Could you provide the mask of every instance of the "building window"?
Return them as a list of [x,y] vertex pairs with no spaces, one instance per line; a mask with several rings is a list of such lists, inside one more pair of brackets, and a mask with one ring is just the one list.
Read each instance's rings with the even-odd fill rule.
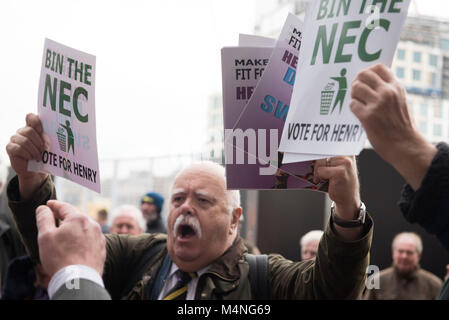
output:
[[429,64],[432,66],[437,66],[438,61],[438,57],[436,55],[430,54],[429,57]]
[[433,135],[439,137],[443,136],[442,135],[442,128],[441,124],[434,124],[433,127]]
[[397,52],[397,59],[400,60],[405,60],[405,50],[403,49],[398,49]]
[[444,50],[449,50],[449,39],[441,39],[440,42],[440,48]]
[[422,80],[421,79],[421,71],[417,70],[414,69],[413,72],[413,80],[418,81]]
[[435,87],[437,86],[437,77],[436,73],[432,72],[430,73],[429,74],[430,81],[430,86]]
[[419,130],[422,134],[426,135],[427,133],[427,123],[424,121],[420,121],[419,124]]
[[416,50],[413,54],[413,61],[417,63],[420,63],[421,61],[421,52],[416,52]]
[[442,118],[442,108],[441,104],[435,104],[434,107],[434,117],[437,118]]
[[399,78],[403,79],[405,76],[405,71],[403,67],[397,67],[396,70],[396,76]]
[[427,115],[427,107],[428,107],[426,103],[421,103],[420,108],[420,115],[426,117]]

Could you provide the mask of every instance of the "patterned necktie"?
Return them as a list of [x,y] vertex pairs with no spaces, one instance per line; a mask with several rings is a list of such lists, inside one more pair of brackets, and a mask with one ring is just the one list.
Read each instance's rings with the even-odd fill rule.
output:
[[177,277],[177,281],[175,285],[166,295],[163,299],[164,300],[185,300],[187,296],[187,293],[188,283],[197,276],[196,273],[190,272],[189,273],[178,269],[176,272],[175,276]]

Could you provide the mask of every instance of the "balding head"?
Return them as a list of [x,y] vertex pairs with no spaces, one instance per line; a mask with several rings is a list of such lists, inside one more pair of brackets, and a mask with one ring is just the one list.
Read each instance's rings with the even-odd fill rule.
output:
[[240,208],[241,205],[240,194],[239,190],[226,190],[226,172],[224,167],[216,163],[209,161],[199,161],[201,162],[196,162],[184,168],[175,176],[175,182],[181,175],[192,171],[208,173],[217,177],[217,181],[219,181],[220,186],[222,186],[226,193],[227,205],[230,214],[235,209]]
[[415,233],[411,232],[404,232],[395,236],[395,237],[392,243],[392,247],[393,265],[398,272],[402,274],[408,274],[412,272],[418,268],[421,255],[423,248],[421,239],[419,235]]
[[303,260],[307,260],[315,258],[317,254],[320,240],[323,234],[323,230],[312,230],[304,235],[300,240],[301,254],[301,259]]
[[210,162],[198,162],[190,165],[179,172],[174,181],[170,201],[170,212],[168,218],[168,237],[167,246],[172,259],[183,271],[197,271],[209,264],[224,253],[232,243],[237,234],[238,221],[241,214],[239,191],[227,191],[225,172],[224,168],[217,164]]

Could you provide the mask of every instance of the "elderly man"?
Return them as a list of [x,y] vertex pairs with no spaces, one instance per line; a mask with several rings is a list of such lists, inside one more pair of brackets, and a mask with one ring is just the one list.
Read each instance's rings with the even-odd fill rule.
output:
[[116,209],[112,212],[109,224],[109,229],[110,233],[115,234],[128,234],[134,236],[139,235],[143,233],[145,229],[146,223],[140,210],[134,206],[130,205],[122,205]]
[[301,237],[299,243],[301,250],[301,260],[309,260],[315,258],[317,254],[320,240],[324,232],[321,230],[312,230],[307,233]]
[[431,273],[420,268],[419,263],[422,253],[422,242],[420,237],[416,233],[408,232],[404,232],[395,236],[392,245],[393,266],[381,271],[380,274],[374,274],[373,277],[378,277],[379,288],[370,289],[365,292],[364,299],[369,300],[432,300],[436,298],[443,282],[436,276]]
[[[8,187],[9,203],[30,252],[37,258],[39,250],[44,267],[52,277],[48,292],[53,299],[70,298],[107,298],[109,293],[113,299],[254,299],[248,275],[249,265],[244,258],[246,250],[237,230],[241,213],[239,191],[227,191],[224,167],[208,162],[191,165],[180,172],[174,180],[170,201],[167,236],[159,234],[147,234],[137,237],[114,235],[103,236],[97,224],[70,205],[57,201],[47,201],[55,197],[54,185],[47,174],[27,172],[26,165],[29,159],[39,159],[41,151],[48,148],[39,117],[29,114],[26,119],[27,125],[13,135],[7,149],[12,164],[17,174]],[[372,236],[372,221],[360,200],[356,163],[354,157],[336,157],[331,159],[315,161],[315,181],[329,180],[329,196],[333,200],[332,213],[315,260],[294,263],[277,254],[269,255],[267,281],[270,297],[276,299],[357,299],[363,290]],[[70,290],[63,284],[77,276],[82,285],[80,290]],[[55,227],[54,217],[62,220],[61,227]],[[102,272],[105,288],[101,278]]]

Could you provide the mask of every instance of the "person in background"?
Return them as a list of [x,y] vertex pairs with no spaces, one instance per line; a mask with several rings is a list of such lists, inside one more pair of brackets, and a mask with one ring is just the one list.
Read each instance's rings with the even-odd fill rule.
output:
[[100,224],[103,234],[105,234],[109,233],[108,218],[108,211],[105,209],[100,209],[97,213],[97,222]]
[[317,254],[320,240],[324,232],[321,230],[312,230],[302,236],[299,242],[301,253],[301,260],[307,260],[315,258]]
[[141,210],[146,221],[146,233],[167,233],[166,229],[162,220],[161,214],[164,201],[164,199],[159,193],[153,192],[149,192],[144,195],[141,199]]
[[379,288],[367,289],[364,295],[364,300],[432,300],[436,298],[443,282],[438,277],[431,273],[420,268],[419,264],[422,254],[423,248],[421,239],[418,234],[411,232],[404,232],[395,236],[392,245],[392,253],[393,265],[379,273],[375,273],[372,277],[378,277]]
[[113,211],[110,218],[109,230],[111,234],[128,234],[134,236],[139,235],[143,233],[145,229],[146,223],[140,210],[136,207],[132,205],[122,205]]

